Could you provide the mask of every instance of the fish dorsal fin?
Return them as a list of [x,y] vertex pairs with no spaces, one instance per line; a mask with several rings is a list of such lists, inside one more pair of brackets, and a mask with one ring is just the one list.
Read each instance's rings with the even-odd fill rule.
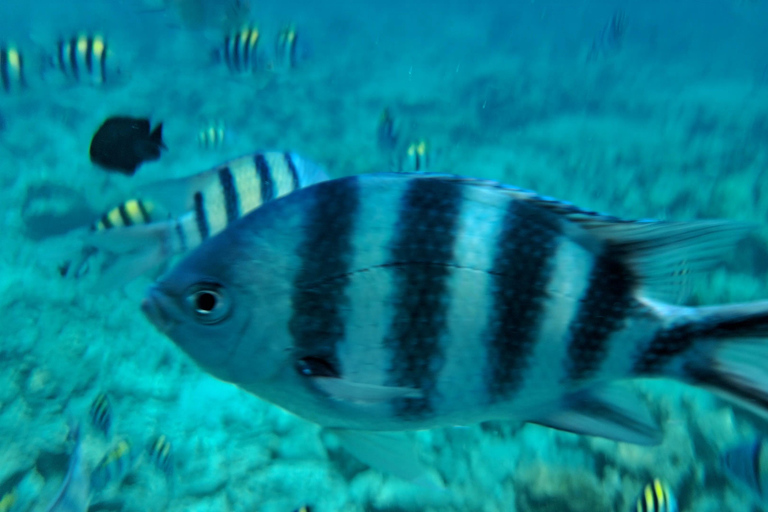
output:
[[506,196],[535,205],[564,218],[613,248],[628,265],[639,281],[642,293],[657,299],[675,303],[684,300],[690,291],[692,278],[697,273],[711,268],[754,227],[750,224],[724,220],[699,220],[684,222],[670,222],[651,219],[629,220],[581,208],[571,203],[538,194],[532,191],[503,184],[495,181],[470,178],[446,174],[410,173],[413,178],[450,181],[470,186],[497,190]]

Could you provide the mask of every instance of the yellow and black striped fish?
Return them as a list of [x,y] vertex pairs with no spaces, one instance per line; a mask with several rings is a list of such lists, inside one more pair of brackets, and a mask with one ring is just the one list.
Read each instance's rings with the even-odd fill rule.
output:
[[152,201],[139,199],[131,199],[124,202],[105,213],[91,226],[92,231],[101,231],[116,228],[126,227],[134,225],[147,224],[156,220],[153,215],[156,209],[155,205]]
[[160,434],[150,444],[148,449],[149,457],[153,464],[167,476],[170,477],[173,470],[172,445],[165,435]]
[[259,55],[258,46],[260,39],[260,33],[258,28],[254,26],[248,26],[236,31],[231,32],[225,35],[222,47],[216,51],[215,56],[226,64],[230,72],[235,73],[247,73],[255,71],[259,68]]
[[634,507],[631,512],[678,512],[678,508],[676,500],[673,494],[667,485],[657,478],[645,486]]
[[294,512],[312,512],[312,508],[309,506],[303,506],[299,508],[294,510]]
[[280,30],[277,35],[275,49],[275,58],[277,66],[284,69],[295,68],[297,63],[297,51],[298,35],[294,25],[290,25]]
[[401,168],[402,171],[411,171],[409,172],[424,171],[430,168],[431,162],[430,145],[425,139],[420,139],[413,142],[406,148],[404,161]]
[[198,144],[202,149],[211,150],[218,150],[225,144],[226,130],[225,123],[219,119],[205,124],[198,133]]
[[137,460],[136,456],[133,452],[130,442],[126,440],[120,440],[103,457],[92,472],[90,482],[91,488],[94,492],[98,492],[104,489],[108,484],[119,484],[132,468]]
[[91,424],[106,436],[108,436],[112,425],[112,409],[111,402],[106,393],[101,392],[97,395],[93,401],[90,408],[90,412]]
[[26,87],[26,83],[24,71],[24,60],[22,54],[16,46],[12,45],[2,45],[0,48],[0,82],[3,90],[7,93],[16,92]]
[[105,84],[113,79],[118,71],[107,61],[110,60],[107,40],[101,34],[81,34],[67,39],[62,38],[57,43],[56,53],[52,59],[52,65],[71,81],[80,82],[88,82],[98,85]]
[[[95,285],[98,289],[109,290],[124,284],[141,275],[159,269],[173,257],[197,246],[207,239],[223,230],[227,225],[266,202],[285,195],[299,188],[326,180],[327,176],[321,168],[293,153],[273,151],[266,151],[237,158],[196,175],[146,185],[143,193],[153,199],[128,201],[104,214],[95,222],[80,254],[60,269],[63,276],[81,277],[88,273],[87,266],[93,255],[100,251],[113,256],[99,269]],[[155,211],[165,212],[173,218],[156,220]]]

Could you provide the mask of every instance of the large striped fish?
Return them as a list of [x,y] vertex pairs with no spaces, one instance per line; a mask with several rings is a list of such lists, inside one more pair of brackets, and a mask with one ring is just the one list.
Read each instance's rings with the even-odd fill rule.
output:
[[716,391],[766,415],[768,408],[768,316],[768,302],[696,308],[666,304],[660,298],[675,298],[693,272],[709,267],[750,228],[726,221],[669,222],[620,220],[492,182],[435,174],[401,173],[353,176],[311,186],[257,209],[196,249],[150,289],[141,307],[151,322],[208,372],[311,421],[338,431],[345,446],[367,463],[411,479],[422,478],[420,467],[393,458],[410,456],[398,431],[510,419],[633,443],[652,444],[661,440],[658,427],[642,403],[614,382],[627,378],[668,377]]
[[141,275],[157,269],[174,256],[195,247],[222,230],[234,220],[265,203],[302,187],[327,179],[327,175],[321,168],[296,154],[273,151],[267,151],[239,157],[193,176],[151,184],[139,192],[152,200],[129,200],[105,213],[91,225],[90,232],[86,235],[83,248],[75,260],[61,266],[62,275],[80,277],[86,274],[88,266],[97,252],[106,253],[107,257],[103,262],[92,285],[93,290],[111,290]]

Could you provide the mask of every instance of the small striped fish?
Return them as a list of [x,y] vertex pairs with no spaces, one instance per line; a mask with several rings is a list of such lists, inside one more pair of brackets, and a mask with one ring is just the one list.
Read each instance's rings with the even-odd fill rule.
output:
[[198,144],[202,149],[211,150],[216,150],[221,149],[225,142],[226,132],[225,122],[218,120],[220,121],[213,121],[204,125],[198,133]]
[[238,31],[231,32],[225,35],[222,47],[214,52],[214,57],[218,60],[223,61],[231,73],[247,73],[255,71],[259,68],[260,63],[259,50],[258,46],[260,39],[260,33],[257,27],[247,26]]
[[[205,370],[306,419],[337,431],[344,445],[363,461],[414,481],[424,476],[398,432],[506,419],[531,422],[578,433],[641,444],[659,443],[661,432],[643,403],[615,382],[633,378],[665,377],[710,389],[768,417],[768,335],[768,302],[698,308],[665,304],[660,298],[675,299],[693,274],[717,263],[750,228],[726,221],[671,222],[622,220],[497,183],[429,173],[386,173],[339,178],[302,189],[259,208],[190,253],[150,289],[141,307],[148,318]],[[397,454],[410,462],[391,460]]]
[[724,466],[732,477],[748,486],[761,501],[765,502],[768,498],[768,443],[763,439],[757,439],[751,442],[739,445],[727,451],[723,457]]
[[6,93],[16,92],[26,87],[26,82],[24,68],[24,60],[22,55],[18,48],[13,45],[0,45],[0,84]]
[[93,492],[99,492],[105,489],[109,485],[113,484],[118,485],[133,468],[139,458],[134,453],[131,444],[126,440],[119,440],[112,449],[108,451],[96,466],[90,476],[90,486]]
[[[143,191],[144,195],[152,196],[151,200],[130,200],[101,216],[86,239],[80,254],[70,263],[62,266],[62,275],[84,276],[89,261],[99,250],[112,255],[99,270],[94,289],[109,290],[122,285],[139,276],[159,268],[174,256],[195,247],[208,238],[215,235],[243,215],[267,202],[301,188],[327,179],[325,172],[317,166],[296,154],[273,151],[266,151],[233,159],[214,168],[189,177],[150,184]],[[168,220],[156,221],[157,210],[173,217]]]
[[288,69],[295,68],[297,64],[297,51],[298,35],[295,26],[291,25],[280,30],[277,35],[275,47],[275,55],[276,67],[280,69]]
[[173,470],[172,447],[170,442],[165,435],[159,435],[151,442],[148,449],[149,457],[154,466],[161,471],[169,478],[172,474]]
[[405,159],[401,166],[402,171],[406,171],[414,172],[427,170],[431,164],[431,149],[428,143],[425,139],[420,139],[411,143],[407,148],[405,152]]
[[111,402],[105,393],[99,393],[93,401],[90,408],[90,416],[92,424],[105,436],[109,436],[112,423],[112,409]]
[[643,490],[631,512],[678,512],[678,506],[675,497],[667,485],[658,479],[655,479],[646,485]]
[[103,85],[114,79],[119,72],[117,68],[111,65],[109,61],[113,59],[108,48],[107,40],[100,34],[81,34],[67,39],[60,39],[57,43],[56,53],[51,59],[51,65],[71,81],[89,83],[97,85]]

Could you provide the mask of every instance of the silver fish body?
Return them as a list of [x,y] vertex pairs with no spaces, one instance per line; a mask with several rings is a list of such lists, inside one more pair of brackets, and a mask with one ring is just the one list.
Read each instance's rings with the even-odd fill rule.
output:
[[[743,402],[766,414],[768,375],[759,367],[744,373],[740,338],[768,335],[768,302],[697,309],[670,305],[648,297],[672,297],[691,273],[706,267],[746,231],[743,226],[722,221],[678,223],[624,221],[496,183],[440,175],[398,173],[363,175],[324,182],[298,191],[257,209],[198,247],[150,289],[142,307],[149,319],[205,370],[313,422],[328,427],[369,431],[401,431],[505,419],[521,420],[624,441],[650,444],[659,441],[659,432],[643,406],[607,386],[617,380],[638,377],[669,377],[706,387]],[[755,363],[768,361],[768,347],[751,342]]]

